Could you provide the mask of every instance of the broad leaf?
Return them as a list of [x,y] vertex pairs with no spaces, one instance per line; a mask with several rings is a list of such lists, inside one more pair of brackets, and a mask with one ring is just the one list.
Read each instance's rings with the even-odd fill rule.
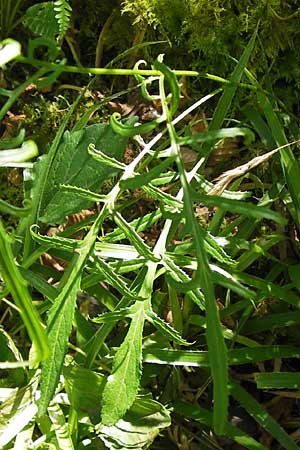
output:
[[63,368],[63,373],[65,380],[66,389],[71,406],[77,411],[88,414],[90,416],[100,416],[100,407],[101,397],[105,381],[105,377],[89,369],[77,366],[68,366]]
[[[91,203],[82,198],[75,192],[68,192],[60,188],[60,184],[72,185],[86,189],[97,191],[103,182],[117,173],[118,169],[99,164],[88,152],[88,145],[93,144],[103,152],[113,157],[121,158],[125,149],[127,143],[127,139],[115,134],[107,124],[94,124],[80,131],[70,132],[66,131],[54,157],[47,175],[46,185],[44,186],[42,198],[39,207],[39,220],[46,223],[62,223],[67,215],[77,212],[88,207]],[[49,164],[48,155],[38,162],[35,167],[38,173],[41,171],[41,165]]]
[[123,419],[119,420],[115,425],[111,426],[99,425],[98,430],[100,439],[104,442],[107,447],[112,450],[123,450],[130,449],[143,450],[148,448],[161,430],[171,425],[170,415],[169,411],[161,404],[149,398],[143,397],[138,397]]

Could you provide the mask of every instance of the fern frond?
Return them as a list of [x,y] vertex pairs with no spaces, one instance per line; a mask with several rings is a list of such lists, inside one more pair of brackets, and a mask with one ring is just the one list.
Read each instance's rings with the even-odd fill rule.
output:
[[59,33],[58,40],[61,41],[66,33],[69,27],[71,14],[72,13],[72,9],[69,3],[69,0],[55,0],[54,3],[55,19],[56,17],[59,27]]

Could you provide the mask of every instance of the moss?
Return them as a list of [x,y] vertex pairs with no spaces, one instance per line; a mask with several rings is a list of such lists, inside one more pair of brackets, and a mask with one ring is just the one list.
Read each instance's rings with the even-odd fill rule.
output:
[[[300,32],[299,23],[300,9],[298,0],[291,0],[283,2],[279,0],[246,0],[242,2],[235,0],[183,0],[179,2],[175,0],[123,0],[122,5],[123,12],[131,17],[132,22],[144,26],[146,22],[150,27],[160,33],[160,37],[167,37],[172,48],[166,48],[166,62],[173,67],[191,68],[214,73],[221,76],[227,77],[230,73],[234,64],[230,57],[239,58],[256,27],[259,22],[259,37],[262,44],[258,42],[251,56],[249,67],[259,78],[263,79],[267,71],[266,63],[271,69],[270,77],[275,87],[286,81],[293,87],[297,89],[300,83],[300,55],[298,49],[300,45]],[[298,108],[298,98],[291,94],[285,101],[291,109]]]

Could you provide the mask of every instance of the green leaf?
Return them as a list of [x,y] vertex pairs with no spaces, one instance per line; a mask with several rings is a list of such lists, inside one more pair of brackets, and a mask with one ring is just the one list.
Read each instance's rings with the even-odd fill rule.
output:
[[20,208],[10,204],[5,201],[1,199],[0,200],[0,211],[5,214],[10,214],[19,217],[27,217],[30,212],[31,208],[31,206],[30,205],[24,208]]
[[121,136],[126,137],[132,137],[138,134],[148,133],[149,132],[156,128],[161,121],[157,119],[150,122],[147,122],[141,125],[131,125],[121,122],[121,116],[117,111],[110,116],[110,120],[109,122],[111,127],[113,131]]
[[30,231],[32,238],[42,246],[48,246],[46,247],[51,248],[53,247],[57,249],[62,249],[73,252],[79,245],[80,247],[80,241],[73,239],[66,238],[58,236],[52,236],[42,235],[33,231],[33,229],[37,227],[38,226],[32,225],[34,226],[30,227]]
[[80,197],[75,193],[67,192],[59,188],[61,184],[69,184],[86,189],[97,190],[102,183],[117,173],[117,169],[102,165],[91,156],[88,151],[88,145],[93,144],[112,157],[121,158],[126,147],[127,139],[115,134],[107,124],[95,124],[89,126],[82,130],[74,132],[65,132],[63,139],[52,161],[50,161],[48,155],[40,161],[36,166],[36,170],[41,174],[41,165],[50,165],[39,206],[39,220],[46,223],[61,223],[65,220],[65,216],[87,208],[91,203]]
[[153,250],[146,244],[140,236],[130,224],[125,220],[121,214],[117,212],[113,216],[114,220],[119,227],[124,233],[126,237],[132,244],[136,249],[138,251],[139,255],[144,256],[147,260],[158,262],[159,259],[153,254]]
[[217,206],[227,211],[235,213],[244,215],[247,217],[252,217],[257,219],[261,219],[265,218],[276,222],[284,225],[287,221],[282,215],[265,207],[252,204],[249,202],[245,202],[238,200],[229,199],[222,196],[212,195],[206,195],[198,193],[193,194],[194,199],[210,207]]
[[271,373],[255,373],[255,381],[259,389],[299,389],[300,385],[300,372],[273,372]]
[[300,312],[296,311],[291,312],[271,314],[268,314],[260,318],[255,319],[247,321],[247,323],[243,327],[243,334],[247,335],[256,334],[266,330],[270,331],[279,328],[283,328],[300,324]]
[[136,303],[136,312],[132,320],[127,334],[123,342],[119,348],[114,358],[111,375],[109,376],[103,392],[102,421],[103,425],[112,425],[122,418],[126,412],[132,405],[136,397],[138,391],[141,374],[142,346],[142,337],[145,317],[143,301]]
[[63,368],[63,373],[65,380],[66,389],[71,406],[77,410],[78,412],[87,413],[90,417],[95,416],[99,417],[100,413],[101,398],[104,386],[106,381],[104,376],[84,367],[74,366],[68,366]]
[[55,17],[54,5],[53,2],[42,2],[29,7],[26,11],[23,22],[24,26],[29,28],[34,34],[38,35],[54,40],[55,36],[59,34],[59,25]]
[[54,395],[61,371],[69,336],[71,332],[72,324],[76,302],[76,295],[80,285],[80,274],[74,279],[72,284],[67,284],[58,296],[53,305],[50,309],[48,318],[47,331],[50,348],[50,355],[46,361],[42,364],[41,383],[41,396],[38,405],[38,412],[40,417],[45,414],[50,401]]
[[[184,419],[189,418],[194,420],[210,428],[213,426],[212,413],[198,405],[194,405],[190,404],[180,401],[175,401],[174,407],[176,414],[181,415]],[[243,431],[227,422],[224,428],[224,435],[233,440],[239,444],[244,448],[251,450],[267,450],[267,448],[248,435]]]
[[242,55],[231,76],[229,81],[232,83],[225,86],[223,93],[219,101],[211,122],[209,128],[210,131],[220,129],[226,116],[228,112],[237,89],[238,84],[241,79],[253,49],[256,40],[257,32],[255,31],[252,36]]
[[231,137],[242,136],[244,137],[245,145],[249,144],[255,140],[255,136],[253,132],[248,128],[241,128],[235,127],[233,128],[224,128],[216,130],[211,130],[206,132],[202,132],[194,135],[180,138],[178,138],[178,142],[182,145],[193,145],[199,143],[205,143],[217,140]]
[[19,147],[23,142],[25,138],[25,130],[23,127],[19,132],[17,136],[8,138],[1,138],[0,141],[0,148],[1,150],[5,149],[9,149]]
[[153,66],[156,70],[158,70],[163,74],[164,78],[168,83],[170,88],[171,94],[171,102],[169,108],[170,119],[172,118],[177,109],[179,105],[180,99],[180,89],[178,81],[176,76],[172,70],[167,66],[161,62],[158,59],[154,61]]
[[29,160],[33,158],[38,155],[38,148],[36,144],[33,140],[28,140],[23,142],[20,148],[5,150],[0,150],[0,166],[6,167],[4,166],[10,167]]
[[0,220],[0,269],[1,275],[5,282],[7,288],[11,294],[19,311],[21,317],[35,348],[35,362],[45,359],[49,353],[49,348],[45,332],[42,326],[41,320],[32,302],[32,299],[28,290],[27,285],[20,272],[18,267],[15,263],[11,247],[11,240],[6,233]]
[[293,440],[276,421],[270,415],[242,386],[232,380],[230,383],[230,393],[251,416],[267,431],[280,443],[285,450],[299,450],[299,448]]
[[133,292],[128,288],[126,284],[120,276],[115,273],[107,263],[100,258],[96,258],[94,262],[96,268],[98,272],[103,274],[104,275],[104,279],[109,283],[122,294],[134,300],[138,299],[137,298],[137,294]]
[[186,341],[186,340],[181,337],[178,331],[174,329],[171,325],[161,319],[152,309],[148,309],[146,312],[147,319],[162,333],[170,340],[172,340],[178,344],[188,346],[186,345],[191,345],[193,344]]
[[164,406],[150,398],[138,396],[130,409],[122,419],[112,426],[100,425],[96,427],[100,439],[104,442],[105,446],[112,450],[125,450],[130,449],[143,450],[148,448],[157,436],[161,430],[170,426],[171,422],[170,413]]
[[[175,350],[173,349],[149,348],[143,352],[143,361],[156,364],[168,364],[176,366],[183,366],[206,367],[210,366],[208,351]],[[257,347],[243,347],[238,349],[228,350],[228,365],[239,365],[259,362],[276,358],[299,358],[300,354],[300,348],[288,346],[261,346]]]

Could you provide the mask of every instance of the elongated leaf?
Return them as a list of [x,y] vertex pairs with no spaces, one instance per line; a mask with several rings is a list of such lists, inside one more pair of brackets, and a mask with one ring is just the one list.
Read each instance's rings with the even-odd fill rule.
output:
[[270,373],[255,373],[255,380],[259,389],[299,389],[300,385],[300,372],[272,372]]
[[27,288],[27,284],[23,278],[14,260],[11,247],[11,241],[5,231],[1,221],[0,222],[0,267],[1,275],[5,282],[7,288],[11,294],[15,302],[28,333],[35,347],[35,362],[45,359],[49,353],[49,348],[45,332],[42,326],[41,320],[36,310],[33,305],[31,297]]
[[[166,169],[171,165],[174,160],[174,157],[170,157],[158,165],[156,166],[147,173],[145,174],[138,174],[131,178],[128,178],[122,181],[121,182],[120,184],[122,188],[132,189],[141,188],[142,186],[147,184],[157,177]],[[157,179],[156,182],[158,181]]]
[[233,128],[224,128],[217,130],[211,130],[206,132],[202,132],[198,134],[191,136],[179,138],[180,145],[190,145],[192,146],[199,143],[204,143],[212,141],[215,141],[219,139],[230,138],[238,136],[244,136],[245,144],[249,144],[255,140],[255,136],[253,132],[248,128],[241,128],[235,127]]
[[75,306],[77,290],[79,289],[81,279],[81,275],[87,258],[93,248],[100,227],[107,214],[107,208],[104,206],[91,228],[74,255],[61,281],[62,289],[50,311],[49,316],[47,330],[51,347],[51,351],[50,356],[42,367],[41,380],[41,397],[39,401],[39,415],[41,416],[46,413],[47,408],[56,388],[63,363],[66,348],[71,329]]
[[[193,405],[180,401],[176,401],[174,405],[175,412],[185,418],[190,418],[207,426],[211,428],[213,426],[212,413],[198,405]],[[267,450],[267,448],[248,435],[237,427],[230,424],[226,422],[224,430],[224,435],[233,440],[247,449],[252,450]]]
[[[145,230],[145,229],[149,228],[161,218],[162,214],[160,210],[158,210],[147,214],[144,216],[137,219],[135,219],[131,222],[130,223],[131,226],[135,228],[136,232],[140,232]],[[125,234],[123,230],[122,230],[118,228],[113,231],[106,234],[101,240],[112,242],[116,242],[117,241],[125,238]]]
[[278,298],[292,305],[299,307],[300,305],[300,297],[290,290],[275,284],[271,282],[252,275],[249,275],[244,272],[239,272],[234,274],[235,277],[242,282],[251,286],[256,287],[259,291],[259,295],[263,294],[268,298],[271,296]]
[[70,239],[58,236],[48,236],[39,234],[34,231],[34,227],[33,225],[30,229],[31,234],[34,240],[40,244],[42,246],[46,246],[50,248],[53,247],[57,249],[62,249],[70,251],[74,251],[80,244],[80,242],[79,241],[74,239]]
[[296,325],[300,325],[300,312],[296,311],[291,312],[272,314],[268,314],[260,318],[249,320],[245,325],[242,330],[243,334],[250,335],[259,333],[263,331],[276,329],[277,328],[283,328]]
[[161,319],[153,310],[147,310],[146,314],[149,321],[162,333],[168,338],[181,345],[190,345],[192,344],[188,342],[180,336],[179,332],[177,331],[166,322]]
[[255,110],[253,106],[248,105],[244,107],[243,106],[242,111],[250,121],[261,139],[263,144],[267,146],[269,148],[275,148],[276,144],[276,142],[273,137],[270,129],[258,111]]
[[252,217],[258,219],[262,219],[264,218],[269,219],[281,224],[286,224],[286,219],[280,214],[265,207],[261,206],[254,205],[249,202],[243,202],[239,200],[235,200],[214,195],[206,195],[195,193],[194,195],[194,199],[201,202],[210,207],[217,206],[225,210],[235,213],[244,215],[247,217]]
[[132,405],[136,397],[139,386],[141,374],[142,346],[142,338],[144,323],[144,305],[140,301],[137,305],[137,310],[132,320],[127,334],[123,342],[115,355],[111,374],[109,377],[103,393],[102,422],[105,425],[112,425],[122,418],[126,412]]
[[97,258],[94,263],[97,270],[104,275],[104,279],[109,283],[121,293],[127,296],[132,299],[136,300],[138,295],[130,291],[123,279],[114,272],[107,263],[100,258]]
[[108,198],[104,195],[98,194],[91,191],[87,189],[81,188],[77,187],[79,186],[74,186],[70,185],[60,184],[60,189],[63,191],[71,193],[76,194],[89,201],[90,202],[105,202]]
[[158,261],[158,258],[154,255],[152,250],[143,240],[131,225],[124,219],[120,213],[116,213],[114,216],[114,220],[121,230],[122,229],[127,238],[132,244],[136,249],[140,255],[146,258],[151,261]]
[[231,394],[252,417],[266,430],[280,443],[285,450],[299,450],[299,448],[293,440],[273,418],[269,414],[242,386],[235,382],[231,381],[230,386],[230,390]]
[[247,64],[255,43],[257,32],[254,32],[238,63],[235,68],[230,78],[231,84],[225,86],[223,93],[219,101],[208,130],[216,130],[220,129],[227,114],[231,105],[234,96],[236,92],[237,86],[240,81]]
[[123,308],[119,310],[109,312],[101,314],[102,315],[93,318],[92,321],[96,323],[101,323],[114,322],[130,317],[131,319],[134,315],[135,310],[134,307],[130,307],[126,308]]
[[40,416],[45,414],[50,401],[54,395],[61,371],[68,341],[72,326],[76,301],[76,295],[80,285],[80,279],[78,276],[74,281],[71,286],[67,285],[61,292],[49,312],[47,331],[51,352],[49,358],[42,364],[41,383],[41,395],[38,406],[38,412]]
[[18,217],[27,217],[30,211],[30,207],[22,208],[17,207],[8,203],[5,201],[1,199],[0,200],[0,211],[1,213],[14,215]]
[[[300,354],[300,348],[288,346],[260,346],[258,347],[245,347],[238,349],[228,350],[228,364],[233,365],[252,364],[256,362],[277,358],[299,358]],[[204,351],[178,350],[170,349],[151,348],[150,350],[146,349],[143,354],[143,361],[156,364],[168,364],[182,366],[209,367],[210,363],[208,357],[208,352]]]
[[88,148],[88,152],[94,159],[103,164],[107,166],[115,168],[120,170],[124,170],[126,169],[126,165],[116,159],[111,157],[112,156],[107,155],[100,150],[95,148],[95,144],[89,144]]
[[[300,192],[298,186],[298,182],[300,178],[300,170],[298,161],[296,160],[290,147],[289,146],[280,150],[281,165],[286,182],[289,189],[289,192],[292,198],[295,210],[295,216],[298,229],[300,229]],[[288,143],[283,126],[269,99],[259,88],[256,93],[263,108],[266,119],[278,146],[282,146]]]

